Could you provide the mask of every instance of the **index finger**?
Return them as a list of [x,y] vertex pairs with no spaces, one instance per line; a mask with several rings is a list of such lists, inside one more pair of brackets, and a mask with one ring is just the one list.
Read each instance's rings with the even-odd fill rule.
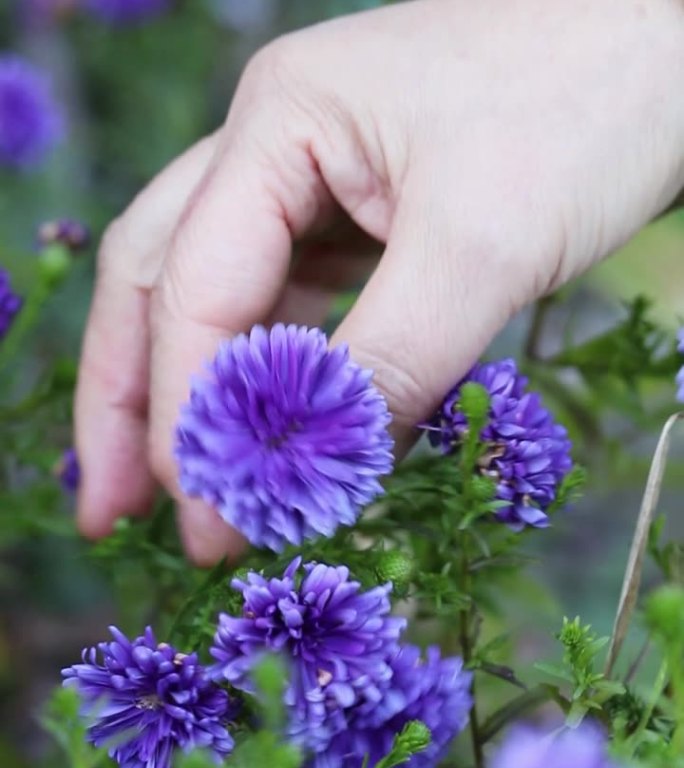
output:
[[113,522],[119,515],[142,512],[149,508],[155,486],[147,462],[147,417],[149,350],[149,293],[159,272],[166,242],[189,194],[203,174],[215,150],[216,138],[212,136],[198,143],[160,174],[136,199],[125,213],[109,228],[100,248],[96,285],[83,344],[75,404],[76,443],[82,470],[82,480],[79,492],[78,523],[83,534],[95,538],[109,533]]

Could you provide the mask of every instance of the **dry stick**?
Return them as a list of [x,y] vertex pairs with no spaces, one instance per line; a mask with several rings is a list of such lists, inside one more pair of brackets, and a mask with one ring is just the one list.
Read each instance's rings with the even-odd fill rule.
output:
[[606,677],[610,676],[628,630],[638,597],[642,574],[644,557],[647,546],[649,533],[661,490],[670,442],[672,429],[678,420],[684,419],[684,412],[677,412],[669,418],[662,429],[653,457],[644,493],[623,581],[621,594],[610,643],[605,669]]

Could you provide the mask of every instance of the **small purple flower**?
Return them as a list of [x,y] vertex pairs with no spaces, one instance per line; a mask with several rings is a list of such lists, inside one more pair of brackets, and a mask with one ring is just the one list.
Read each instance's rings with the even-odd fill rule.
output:
[[567,729],[554,733],[550,733],[526,726],[518,726],[512,729],[491,763],[491,768],[560,768],[618,768],[618,764],[609,758],[606,738],[600,728],[592,723],[584,723],[574,730]]
[[496,512],[496,517],[515,531],[522,530],[525,526],[546,527],[550,523],[545,512],[555,499],[559,485],[572,466],[571,445],[565,428],[554,421],[550,413],[544,408],[539,393],[526,391],[527,378],[519,374],[514,359],[505,359],[500,361],[475,365],[462,381],[449,393],[429,427],[429,440],[446,454],[458,450],[468,426],[467,421],[459,406],[461,386],[467,382],[476,382],[485,388],[490,398],[489,421],[480,434],[481,440],[487,444],[488,450],[479,462],[482,473],[493,477],[497,483],[497,499],[507,504]]
[[300,544],[306,537],[331,536],[339,525],[353,525],[362,507],[383,492],[378,478],[392,471],[392,441],[386,428],[390,420],[386,402],[371,383],[371,373],[351,362],[346,345],[328,349],[326,337],[320,330],[277,324],[269,331],[260,326],[221,345],[207,377],[194,382],[189,403],[182,410],[178,425],[175,454],[179,463],[181,488],[189,495],[203,498],[254,544],[280,551],[286,543]]
[[[677,391],[677,400],[680,402],[684,402],[684,366],[682,366],[679,371],[676,377]],[[677,338],[678,343],[677,348],[678,351],[684,353],[684,327],[678,331]]]
[[389,585],[363,592],[358,582],[350,580],[348,568],[312,563],[305,565],[303,575],[298,572],[301,561],[298,557],[285,571],[283,578],[266,579],[257,573],[249,573],[246,581],[234,580],[232,586],[243,593],[244,603],[242,618],[221,614],[211,654],[216,661],[213,671],[214,677],[226,680],[240,690],[252,691],[251,669],[267,652],[282,653],[290,666],[290,681],[285,694],[285,702],[289,712],[289,733],[293,740],[310,749],[323,750],[336,732],[347,727],[344,711],[351,707],[363,712],[372,711],[383,702],[383,688],[393,675],[388,660],[398,651],[398,640],[406,622],[401,618],[390,617]]
[[80,467],[76,453],[73,447],[65,450],[55,469],[56,474],[64,490],[68,493],[74,494],[78,489],[80,481],[81,475]]
[[63,135],[64,125],[62,112],[54,98],[48,78],[42,71],[16,55],[1,55],[0,60],[0,164],[12,168],[27,168],[40,163]]
[[134,24],[142,22],[162,14],[169,8],[170,0],[85,0],[85,7],[94,15],[106,23],[119,24]]
[[83,651],[83,662],[63,670],[64,685],[76,688],[83,701],[83,713],[94,721],[88,730],[89,741],[98,747],[108,747],[109,755],[123,768],[170,768],[175,752],[202,749],[213,755],[218,765],[233,750],[234,742],[227,728],[236,710],[227,693],[212,682],[194,654],[187,655],[179,652],[166,643],[157,643],[151,629],[147,628],[144,635],[132,641],[114,627],[109,627],[114,640]]
[[37,234],[38,246],[45,247],[54,244],[60,244],[69,249],[72,253],[76,253],[86,248],[90,242],[90,230],[81,222],[74,219],[63,218],[45,222],[39,226]]
[[392,678],[379,703],[370,712],[352,708],[347,713],[347,728],[335,735],[326,751],[314,756],[307,768],[363,768],[366,756],[368,768],[373,768],[391,749],[395,737],[409,721],[420,720],[431,730],[431,741],[427,749],[414,755],[405,765],[409,768],[433,768],[444,758],[451,742],[467,725],[472,704],[471,688],[472,673],[464,671],[461,658],[441,658],[438,647],[429,647],[424,660],[418,647],[408,645],[401,648],[391,660]]
[[22,307],[23,302],[22,298],[13,292],[10,282],[9,274],[0,267],[0,340],[5,336],[11,326],[16,315]]

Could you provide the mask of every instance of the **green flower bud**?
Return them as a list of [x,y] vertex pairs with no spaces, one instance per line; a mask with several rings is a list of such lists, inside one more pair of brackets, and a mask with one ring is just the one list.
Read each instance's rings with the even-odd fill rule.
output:
[[396,591],[400,591],[408,586],[413,572],[413,563],[411,558],[399,550],[392,550],[383,553],[376,564],[375,571],[378,580],[383,583],[391,581]]
[[471,480],[474,500],[480,502],[487,502],[494,499],[496,492],[496,481],[491,477],[487,476],[475,475]]
[[488,392],[482,385],[474,382],[467,382],[461,387],[460,398],[460,407],[468,422],[469,430],[476,430],[478,433],[486,425],[488,417],[490,404]]
[[647,599],[645,615],[647,624],[655,634],[667,643],[676,643],[681,644],[684,640],[684,588],[670,584],[659,588]]
[[43,248],[39,256],[39,265],[41,274],[49,285],[56,285],[61,282],[68,272],[71,265],[71,256],[68,248],[60,243],[54,243]]
[[398,738],[398,743],[408,754],[413,755],[427,748],[432,740],[430,729],[421,721],[415,720],[408,723],[401,732]]

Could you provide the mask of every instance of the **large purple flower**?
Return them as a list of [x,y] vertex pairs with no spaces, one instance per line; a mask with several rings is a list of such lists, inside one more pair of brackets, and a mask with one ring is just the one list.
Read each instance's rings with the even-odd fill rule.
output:
[[114,640],[83,651],[83,662],[63,670],[64,685],[74,687],[79,691],[84,703],[84,713],[94,720],[88,731],[89,740],[98,747],[108,747],[110,756],[124,768],[170,768],[176,750],[204,749],[214,756],[218,764],[232,751],[234,742],[226,727],[236,711],[226,692],[211,681],[206,671],[198,662],[196,654],[185,655],[164,643],[157,643],[150,628],[143,636],[131,641],[116,628],[110,627]]
[[392,678],[377,706],[368,712],[354,707],[346,712],[347,727],[337,733],[325,751],[314,755],[307,768],[371,768],[390,751],[395,737],[409,721],[421,720],[431,730],[431,741],[427,749],[414,755],[405,765],[409,768],[432,768],[444,757],[450,743],[467,725],[472,704],[471,689],[472,673],[464,671],[461,658],[441,658],[438,648],[429,648],[424,660],[419,649],[414,646],[408,645],[401,648],[390,661]]
[[2,55],[0,59],[0,165],[15,168],[26,168],[41,162],[50,150],[62,136],[64,124],[61,110],[55,100],[46,74],[16,55]]
[[176,455],[179,463],[181,488],[189,495],[198,496],[217,508],[222,517],[255,544],[281,550],[287,541],[299,545],[304,538],[332,535],[338,526],[354,524],[362,507],[383,491],[378,478],[392,469],[392,441],[386,428],[390,419],[386,403],[370,382],[371,373],[351,362],[346,345],[328,350],[326,336],[319,330],[278,324],[269,331],[260,326],[221,345],[207,377],[194,383],[189,403],[182,410],[177,432]]
[[85,6],[96,16],[107,23],[120,24],[128,24],[139,23],[161,14],[167,10],[170,4],[170,0],[85,0]]
[[385,688],[393,673],[389,661],[398,650],[398,639],[405,625],[405,619],[390,617],[389,585],[363,592],[358,582],[350,580],[348,568],[313,563],[305,565],[303,575],[299,573],[300,559],[296,559],[281,578],[268,579],[251,572],[246,581],[234,580],[232,586],[243,593],[244,605],[242,618],[221,614],[211,654],[215,658],[214,677],[226,680],[241,690],[252,691],[251,669],[266,652],[282,653],[290,665],[290,682],[285,695],[289,716],[289,735],[299,744],[318,751],[325,748],[334,734],[348,725],[344,712],[352,706],[365,713],[383,705]]
[[559,484],[572,467],[571,446],[565,427],[556,423],[550,413],[543,407],[539,393],[527,391],[527,378],[519,374],[514,359],[505,359],[500,361],[475,365],[462,381],[449,393],[429,427],[428,435],[433,445],[438,445],[445,454],[458,449],[469,424],[459,406],[461,388],[465,382],[476,382],[486,389],[490,398],[489,420],[479,436],[489,447],[480,461],[480,470],[495,479],[497,484],[497,498],[507,504],[496,512],[497,518],[506,523],[514,530],[520,530],[526,526],[543,527],[548,526],[548,518],[545,512],[556,497]]
[[619,768],[608,756],[606,737],[600,728],[591,723],[585,723],[574,730],[566,729],[556,733],[550,733],[526,726],[518,726],[511,730],[503,744],[491,763],[491,768],[560,768]]
[[[677,391],[677,400],[684,403],[684,366],[682,366],[679,371],[676,377]],[[684,328],[679,330],[677,335],[678,345],[677,347],[678,351],[684,353]]]
[[4,337],[9,329],[16,315],[19,311],[23,303],[22,298],[13,292],[10,282],[9,274],[0,267],[0,340]]

